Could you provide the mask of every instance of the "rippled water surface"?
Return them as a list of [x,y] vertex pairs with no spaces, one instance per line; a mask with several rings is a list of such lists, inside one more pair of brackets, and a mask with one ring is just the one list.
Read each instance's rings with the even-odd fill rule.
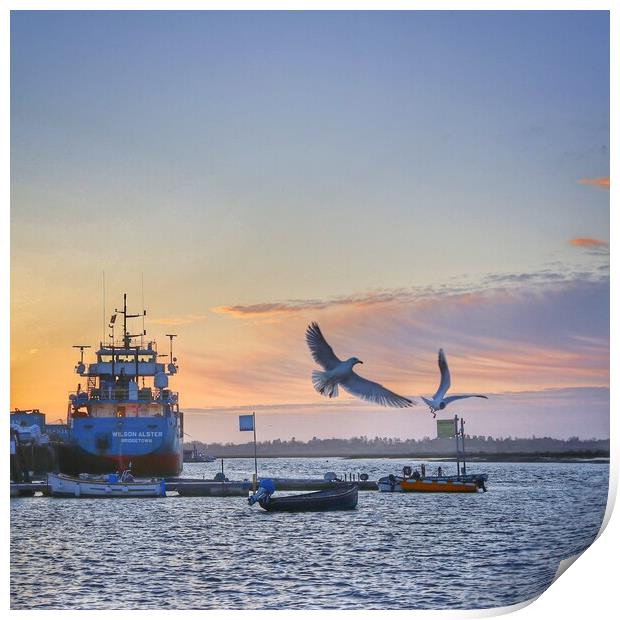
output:
[[[352,512],[293,514],[266,513],[256,506],[250,509],[244,498],[229,498],[77,499],[27,498],[11,500],[11,607],[17,609],[48,608],[142,609],[147,608],[255,609],[270,608],[412,609],[427,608],[480,608],[515,604],[537,595],[552,582],[559,560],[583,551],[594,539],[601,524],[607,498],[608,464],[526,464],[490,463],[471,466],[469,470],[489,472],[489,492],[474,494],[388,494],[360,491],[358,509]],[[372,479],[401,469],[405,461],[382,459],[350,460],[324,459],[269,459],[260,461],[261,476],[320,477],[326,472],[367,472]],[[224,463],[229,479],[243,479],[253,472],[253,460],[232,459]],[[183,476],[212,478],[220,464],[187,464]],[[455,470],[454,464],[444,464],[444,470]]]

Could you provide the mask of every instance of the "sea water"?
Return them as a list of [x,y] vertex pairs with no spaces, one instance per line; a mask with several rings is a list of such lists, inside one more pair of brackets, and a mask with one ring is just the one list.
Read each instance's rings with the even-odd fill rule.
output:
[[[151,609],[409,609],[484,608],[516,604],[538,595],[552,583],[559,561],[584,551],[600,530],[607,499],[609,465],[600,463],[471,463],[467,473],[488,472],[488,493],[466,494],[416,494],[360,492],[357,510],[345,512],[292,514],[265,512],[256,505],[250,509],[244,497],[219,498],[63,499],[37,497],[11,499],[11,607],[15,609]],[[259,475],[279,477],[321,477],[330,470],[339,475],[365,473],[373,480],[418,462],[394,459],[285,458],[259,460]],[[252,459],[229,459],[223,464],[230,480],[250,479],[255,465]],[[213,478],[222,465],[218,463],[185,465],[184,477]],[[445,472],[455,472],[454,463],[441,463]],[[427,473],[434,473],[438,463],[428,463]]]

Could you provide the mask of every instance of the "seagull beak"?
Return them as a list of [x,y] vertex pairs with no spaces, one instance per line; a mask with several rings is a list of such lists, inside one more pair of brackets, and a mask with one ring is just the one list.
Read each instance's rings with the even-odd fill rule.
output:
[[365,363],[364,362],[360,360],[359,359],[357,363],[361,364]]

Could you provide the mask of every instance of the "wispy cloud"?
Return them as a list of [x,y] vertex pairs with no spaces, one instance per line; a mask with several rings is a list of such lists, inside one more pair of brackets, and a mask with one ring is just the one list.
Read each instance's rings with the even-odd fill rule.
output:
[[412,294],[422,295],[421,289],[410,290],[397,289],[382,291],[374,291],[342,297],[335,297],[323,300],[315,299],[289,300],[283,302],[259,303],[246,305],[220,306],[211,309],[216,313],[227,314],[238,317],[251,317],[261,315],[274,315],[294,313],[310,310],[321,310],[332,307],[355,306],[360,307],[397,301],[410,298]]
[[310,309],[320,310],[330,305],[328,301],[312,300],[291,300],[283,302],[271,302],[242,305],[218,306],[211,309],[214,312],[220,314],[228,314],[237,317],[252,317],[262,315],[274,315],[285,314]]
[[608,189],[610,188],[610,177],[600,177],[598,178],[584,178],[579,180],[580,184],[596,186],[597,187]]
[[[477,300],[476,295],[497,289],[512,288],[528,285],[533,287],[554,285],[559,283],[572,281],[576,279],[597,281],[604,277],[599,269],[578,271],[566,268],[562,269],[545,269],[529,272],[487,274],[476,281],[456,278],[451,284],[406,287],[394,289],[383,289],[324,299],[298,299],[270,302],[262,302],[250,304],[224,305],[211,308],[213,312],[240,318],[273,317],[339,308],[361,308],[398,303],[421,303],[450,298],[464,304]],[[601,249],[606,246],[605,242],[587,238],[579,238],[569,242],[575,246]]]

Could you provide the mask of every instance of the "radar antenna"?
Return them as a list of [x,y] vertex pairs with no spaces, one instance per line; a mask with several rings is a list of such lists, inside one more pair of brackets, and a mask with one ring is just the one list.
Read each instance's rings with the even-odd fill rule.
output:
[[83,360],[84,356],[84,349],[91,348],[91,346],[89,345],[73,345],[73,349],[74,348],[80,349],[80,360],[79,364],[76,365],[75,369],[78,374],[83,374],[85,367]]

